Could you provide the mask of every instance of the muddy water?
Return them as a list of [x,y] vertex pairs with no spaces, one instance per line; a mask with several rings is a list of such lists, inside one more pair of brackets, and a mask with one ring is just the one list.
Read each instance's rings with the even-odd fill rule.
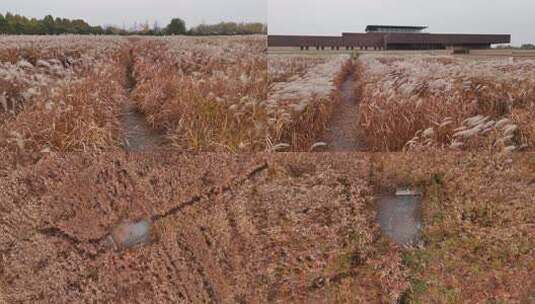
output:
[[[163,133],[152,128],[146,120],[144,115],[139,110],[133,102],[129,100],[124,104],[120,118],[121,127],[124,133],[123,146],[126,151],[133,152],[144,152],[157,149],[165,144],[166,139]],[[126,91],[130,96],[136,85],[136,81],[133,70],[133,49],[129,49],[129,54],[128,61],[126,64],[126,77],[127,75]],[[131,42],[135,42],[135,40],[131,40]]]
[[120,116],[121,126],[124,131],[124,139],[123,146],[127,151],[134,152],[140,152],[154,150],[163,146],[166,141],[165,136],[160,132],[154,129],[149,125],[144,116],[136,107],[133,103],[126,103]]
[[338,151],[342,152],[347,151],[361,151],[365,150],[365,145],[359,138],[357,130],[358,124],[359,108],[359,104],[354,92],[354,77],[352,73],[341,86],[342,99],[339,105],[335,108],[322,141],[328,144],[327,151]]
[[422,227],[421,210],[421,195],[389,195],[389,196],[380,196],[377,201],[378,213],[377,219],[383,231],[386,235],[394,240],[399,244],[405,246],[416,245],[420,238],[420,231]]

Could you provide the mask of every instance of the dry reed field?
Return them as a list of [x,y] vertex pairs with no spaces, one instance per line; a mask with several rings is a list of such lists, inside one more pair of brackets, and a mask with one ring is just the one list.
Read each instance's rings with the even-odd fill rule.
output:
[[336,90],[348,71],[347,55],[320,57],[278,56],[270,59],[266,56],[266,36],[206,37],[166,37],[162,38],[128,37],[101,38],[76,36],[48,37],[18,37],[4,36],[0,55],[1,73],[6,76],[0,79],[2,127],[0,131],[0,150],[13,152],[38,151],[117,151],[129,146],[128,140],[136,141],[129,129],[140,129],[145,138],[155,135],[162,138],[163,148],[186,151],[241,152],[262,151],[314,151],[317,138],[322,132],[339,96]]
[[167,149],[217,151],[264,150],[269,136],[269,128],[261,121],[268,121],[265,112],[259,104],[266,99],[268,83],[266,58],[263,54],[266,40],[264,36],[191,38],[185,37],[151,38],[133,37],[96,38],[79,36],[47,37],[21,37],[4,36],[0,50],[0,97],[1,109],[0,151],[114,151],[122,148],[126,131],[121,122],[122,109],[132,105],[152,129],[156,130],[168,139]]
[[[135,154],[115,153],[28,154],[25,161],[0,160],[0,183],[0,199],[3,203],[0,221],[0,297],[7,303],[48,303],[52,298],[57,303],[72,303],[90,299],[98,302],[141,303],[149,301],[165,303],[457,303],[529,303],[534,299],[535,243],[533,155],[523,154],[373,154],[304,153],[294,154],[190,154],[164,153]],[[384,237],[376,223],[376,198],[401,186],[419,187],[423,192],[422,205],[423,220],[422,241],[417,247],[402,248]],[[106,239],[117,224],[151,218],[151,241],[145,245],[121,250],[114,249]]]
[[360,96],[360,125],[370,148],[375,151],[398,151],[402,149],[420,150],[425,149],[479,151],[518,151],[533,150],[535,141],[535,60],[531,59],[454,57],[417,55],[405,57],[365,55],[359,59],[357,88]]
[[123,76],[118,63],[126,41],[119,38],[93,38],[70,36],[48,37],[18,37],[2,36],[0,45],[0,151],[40,151],[44,150],[67,151],[97,150],[110,148],[118,137],[118,123],[114,118],[118,112],[118,105],[121,101],[122,87],[120,83]]
[[272,123],[279,125],[284,135],[279,137],[283,142],[278,143],[278,148],[282,150],[301,151],[311,151],[324,145],[317,140],[325,130],[329,118],[341,99],[340,87],[347,76],[353,68],[348,55],[324,56],[269,55],[269,73],[271,82],[267,102]]
[[[352,61],[349,55],[324,54],[306,55],[291,54],[281,55],[269,55],[269,73],[272,81],[267,101],[282,108],[290,105],[294,110],[286,116],[294,121],[298,116],[302,122],[291,133],[299,135],[306,131],[305,140],[290,140],[286,147],[293,151],[309,151],[309,145],[321,146],[331,144],[318,142],[322,132],[332,126],[331,121],[337,109],[347,109],[340,106],[340,95],[344,94],[341,86],[348,78],[353,80],[354,103],[358,110],[349,131],[339,136],[353,136],[366,143],[366,150],[380,152],[408,150],[415,151],[434,150],[511,152],[516,151],[532,151],[535,143],[535,85],[535,60],[527,58],[430,55],[420,54],[410,55],[367,53]],[[295,112],[304,114],[296,116]]]
[[276,83],[281,82],[285,82],[295,80],[299,77],[303,76],[309,69],[319,64],[323,64],[330,59],[327,57],[299,55],[276,55],[268,54],[268,68],[270,79],[271,81]]
[[[350,78],[354,83],[355,118],[339,124],[345,129],[339,136],[355,136],[367,151],[436,150],[488,151],[499,152],[532,151],[535,143],[534,59],[524,58],[455,56],[363,54],[356,60],[347,54],[266,54],[266,36],[148,38],[59,36],[55,37],[23,37],[3,36],[0,52],[0,151],[21,152],[28,151],[117,151],[125,148],[125,138],[131,129],[141,129],[145,136],[159,135],[164,149],[219,152],[320,151],[330,144],[323,142],[325,133],[341,127],[332,125],[338,111],[348,111],[346,84]],[[135,115],[137,120],[124,124],[124,116]],[[133,110],[129,114],[123,113],[126,106]],[[328,138],[338,136],[335,130]]]
[[428,152],[424,153],[398,153],[376,154],[372,156],[371,183],[380,189],[402,184],[420,187],[424,194],[422,203],[423,223],[422,247],[408,250],[402,253],[403,264],[408,271],[407,276],[411,286],[403,296],[401,303],[532,303],[535,299],[535,209],[535,155],[531,153],[500,154],[475,152],[471,153],[445,153]]
[[[0,36],[0,297],[2,303],[427,303],[535,303],[535,154],[530,153],[535,147],[535,59],[523,58],[371,53],[267,53],[266,36],[242,36],[92,37],[88,36],[26,37]],[[388,232],[415,232],[414,242],[404,243]],[[271,152],[328,152],[337,153],[275,153]]]
[[263,149],[268,131],[267,127],[262,123],[265,119],[265,112],[261,106],[267,93],[267,62],[263,52],[266,42],[265,35],[251,37],[169,38],[145,40],[134,51],[134,74],[137,84],[132,97],[153,127],[164,129],[174,147],[185,150],[231,152],[257,150]]
[[164,130],[174,148],[191,151],[233,152],[270,151],[308,151],[313,145],[318,133],[324,129],[325,120],[335,103],[325,101],[337,99],[337,94],[333,92],[339,81],[339,70],[347,61],[345,56],[330,58],[287,58],[279,56],[270,59],[265,53],[266,43],[265,36],[248,37],[197,38],[187,37],[143,40],[137,43],[133,51],[133,72],[136,84],[131,97],[154,128]]
[[[342,157],[338,154],[320,158],[315,154],[277,154],[232,156],[228,154],[176,154],[71,153],[41,155],[0,174],[0,199],[3,203],[0,225],[0,295],[9,303],[25,302],[46,303],[52,298],[57,303],[74,303],[90,299],[97,302],[130,303],[288,303],[333,302],[390,303],[400,296],[408,285],[402,265],[400,248],[382,237],[374,219],[372,188],[368,180],[370,164],[367,156]],[[145,246],[116,251],[106,242],[107,234],[116,224],[152,217],[152,239]]]

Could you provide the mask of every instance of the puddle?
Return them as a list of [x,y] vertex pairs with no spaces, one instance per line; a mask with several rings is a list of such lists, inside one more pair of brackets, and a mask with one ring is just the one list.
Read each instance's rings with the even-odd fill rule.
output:
[[384,233],[401,245],[406,246],[416,245],[420,239],[420,232],[422,227],[421,208],[421,203],[422,195],[417,191],[403,189],[399,189],[395,195],[385,195],[378,197],[377,203],[378,209],[377,219]]
[[128,223],[122,224],[116,227],[112,232],[110,236],[110,239],[114,247],[118,250],[122,250],[134,247],[148,244],[151,240],[151,223],[147,220],[143,220],[135,223]]

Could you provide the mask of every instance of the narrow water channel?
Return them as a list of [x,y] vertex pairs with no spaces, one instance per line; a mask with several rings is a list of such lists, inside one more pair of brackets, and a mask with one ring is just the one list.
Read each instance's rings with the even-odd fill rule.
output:
[[[166,139],[163,133],[158,130],[152,128],[146,120],[145,115],[140,111],[136,105],[130,98],[128,95],[129,99],[124,104],[119,118],[124,135],[123,142],[123,146],[126,151],[133,152],[143,152],[152,151],[160,148],[166,143]],[[130,95],[136,86],[136,81],[133,70],[133,47],[129,52],[128,61],[126,64],[125,70],[127,78],[126,91]]]
[[354,91],[354,83],[355,79],[354,73],[351,73],[342,85],[340,89],[342,99],[335,109],[330,120],[325,133],[322,137],[321,141],[327,143],[328,145],[327,151],[334,152],[365,151],[366,147],[362,140],[359,138],[357,130],[359,115],[359,101]]

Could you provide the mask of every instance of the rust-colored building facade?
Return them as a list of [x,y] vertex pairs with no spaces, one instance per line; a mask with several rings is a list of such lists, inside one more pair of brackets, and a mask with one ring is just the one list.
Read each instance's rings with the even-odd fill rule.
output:
[[334,50],[345,49],[382,50],[414,50],[451,49],[461,48],[468,49],[482,49],[489,48],[494,44],[511,43],[511,35],[456,34],[434,34],[421,32],[428,27],[385,26],[377,25],[366,27],[366,33],[344,33],[340,36],[307,36],[285,35],[268,35],[268,46],[273,47],[298,47],[303,50],[314,49],[330,49]]

